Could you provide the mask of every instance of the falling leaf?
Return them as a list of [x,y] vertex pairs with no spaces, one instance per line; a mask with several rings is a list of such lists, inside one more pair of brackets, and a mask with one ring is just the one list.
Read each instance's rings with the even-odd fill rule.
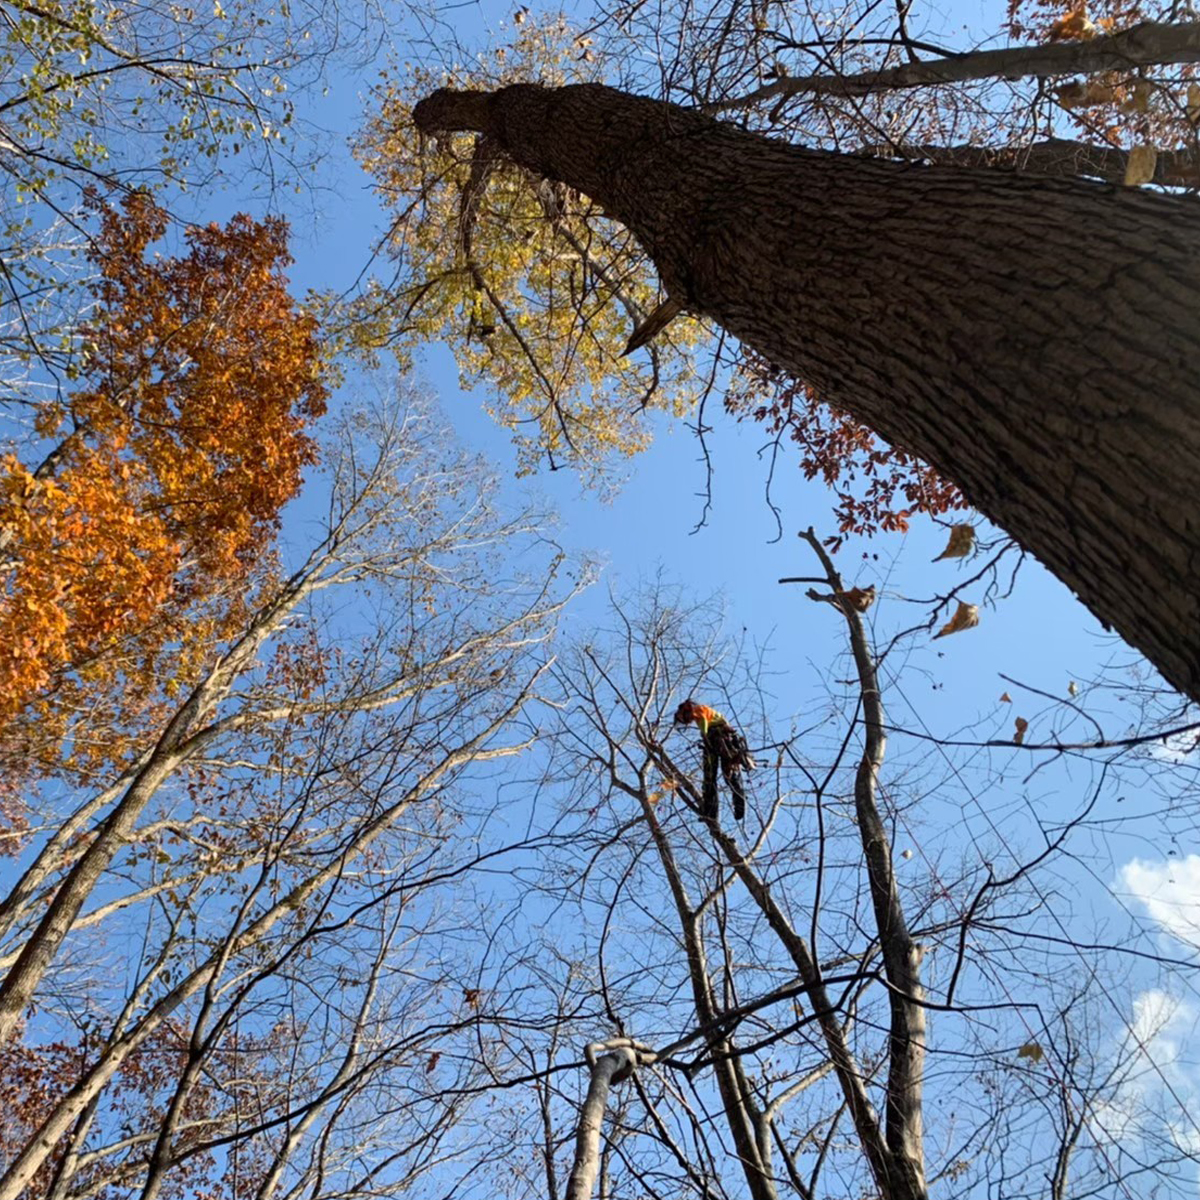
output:
[[1051,26],[1047,36],[1049,41],[1070,40],[1088,40],[1096,36],[1098,28],[1088,17],[1084,8],[1080,7],[1054,22]]
[[1151,145],[1138,145],[1129,151],[1124,180],[1126,186],[1137,186],[1151,181],[1154,176],[1157,158],[1157,149]]
[[951,619],[934,636],[933,640],[972,628],[979,624],[979,613],[978,606],[960,601],[956,611]]
[[1044,1057],[1044,1051],[1037,1041],[1029,1041],[1019,1047],[1017,1054],[1018,1059],[1029,1059],[1035,1064],[1040,1062]]
[[1011,703],[1012,699],[1011,695],[1007,692],[1002,693],[999,700],[1004,703]]
[[1071,697],[1074,697],[1078,695],[1078,686],[1073,680],[1068,683],[1068,692]]
[[1028,720],[1018,716],[1015,720],[1015,730],[1013,738],[1014,744],[1019,745],[1023,744],[1025,734],[1028,728]]
[[973,525],[967,524],[957,524],[952,527],[947,545],[943,552],[932,561],[936,562],[946,559],[962,558],[968,556],[974,548],[975,540],[975,529]]
[[876,597],[876,587],[872,585],[866,588],[856,587],[838,594],[840,602],[844,611],[866,612],[874,602]]

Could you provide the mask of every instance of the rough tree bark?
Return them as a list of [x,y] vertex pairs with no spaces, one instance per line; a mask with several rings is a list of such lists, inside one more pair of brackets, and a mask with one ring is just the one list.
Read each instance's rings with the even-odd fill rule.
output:
[[491,93],[436,92],[418,105],[413,116],[421,131],[485,132],[522,167],[585,192],[640,238],[673,298],[717,323],[955,481],[977,507],[1018,539],[1185,693],[1200,699],[1200,509],[1195,464],[1200,451],[1200,206],[1192,200],[1080,181],[1039,178],[986,170],[890,163],[812,151],[750,133],[690,110],[592,84],[555,89],[520,84]]
[[[991,146],[964,144],[946,146],[929,144],[873,145],[861,151],[868,156],[913,161],[924,160],[941,165],[1011,169],[1026,173],[1064,178],[1085,177],[1121,185],[1126,175],[1130,154],[1129,150],[1085,143],[1068,139],[1050,138],[1026,145]],[[1200,157],[1192,147],[1157,151],[1152,183],[1165,187],[1196,188],[1200,183]]]

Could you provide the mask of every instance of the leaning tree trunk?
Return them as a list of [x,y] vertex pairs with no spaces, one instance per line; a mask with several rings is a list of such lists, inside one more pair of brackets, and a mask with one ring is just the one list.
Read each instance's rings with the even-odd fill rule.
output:
[[811,151],[747,132],[692,111],[596,85],[550,89],[520,84],[491,93],[438,91],[416,106],[415,121],[425,132],[471,130],[489,135],[520,165],[584,192],[635,234],[655,262],[670,296],[717,323],[955,481],[978,508],[1030,550],[1185,693],[1200,699],[1200,486],[1200,206],[1194,200],[1071,180],[1032,178],[996,171],[898,164]]

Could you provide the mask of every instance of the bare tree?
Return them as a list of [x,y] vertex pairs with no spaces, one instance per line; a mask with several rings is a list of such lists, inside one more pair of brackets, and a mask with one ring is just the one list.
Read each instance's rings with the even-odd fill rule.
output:
[[[831,703],[791,731],[773,731],[763,692],[712,615],[662,586],[639,607],[617,606],[613,623],[555,666],[553,752],[544,786],[565,788],[578,832],[559,843],[528,909],[538,914],[542,945],[525,963],[524,1027],[505,1030],[502,1086],[532,1089],[513,1130],[535,1138],[553,1196],[573,1162],[568,1193],[780,1197],[969,1195],[986,1184],[999,1196],[1123,1195],[1152,1178],[1164,1194],[1188,1195],[1197,1155],[1183,1096],[1172,1097],[1169,1050],[1138,1011],[1162,970],[1176,992],[1190,980],[1188,960],[1156,952],[1153,941],[1101,935],[1073,910],[1072,865],[1104,828],[1120,774],[1143,769],[1129,750],[979,740],[963,747],[911,737],[885,710],[898,643],[879,661],[860,610],[863,595],[844,584],[813,537],[817,560],[807,620],[845,638],[851,668],[831,667]],[[719,708],[746,733],[759,760],[744,831],[703,815],[700,749],[671,725],[677,704],[692,696]],[[1060,761],[1068,754],[1074,770],[1042,823],[1002,824],[1001,811],[1024,810],[1022,769],[1007,782],[999,761]]]
[[[404,1187],[463,1153],[449,1139],[465,1103],[452,1092],[485,1069],[469,1051],[480,1014],[473,999],[449,984],[454,956],[445,940],[462,882],[476,867],[504,859],[505,846],[457,837],[466,777],[518,753],[530,739],[518,725],[545,665],[544,645],[563,599],[554,590],[556,555],[537,512],[505,517],[494,510],[485,472],[454,449],[420,400],[350,415],[332,448],[322,529],[294,571],[280,575],[264,570],[246,627],[193,690],[141,741],[145,749],[122,768],[70,788],[50,779],[39,802],[44,824],[32,833],[19,877],[4,900],[5,1075],[15,1100],[4,1132],[3,1197],[88,1197],[128,1188],[148,1200],[202,1186],[215,1195],[360,1195]],[[524,552],[530,573],[522,578],[510,565]]]

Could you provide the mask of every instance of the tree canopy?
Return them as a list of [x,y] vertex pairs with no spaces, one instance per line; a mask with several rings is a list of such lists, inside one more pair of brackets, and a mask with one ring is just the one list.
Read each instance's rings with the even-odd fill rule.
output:
[[[117,209],[92,199],[99,227],[90,254],[97,272],[81,361],[65,398],[28,401],[27,418],[36,436],[2,460],[0,525],[7,584],[0,633],[9,649],[0,672],[0,720],[7,783],[64,759],[73,770],[124,753],[118,731],[153,705],[190,687],[212,649],[244,612],[244,588],[260,574],[283,505],[295,495],[316,448],[307,428],[324,411],[327,394],[314,320],[298,310],[281,271],[288,261],[284,223],[236,217],[228,225],[189,230],[186,255],[148,258],[149,248],[165,232],[166,216],[145,193],[134,193]],[[99,706],[104,710],[102,738],[80,721],[79,713]]]

